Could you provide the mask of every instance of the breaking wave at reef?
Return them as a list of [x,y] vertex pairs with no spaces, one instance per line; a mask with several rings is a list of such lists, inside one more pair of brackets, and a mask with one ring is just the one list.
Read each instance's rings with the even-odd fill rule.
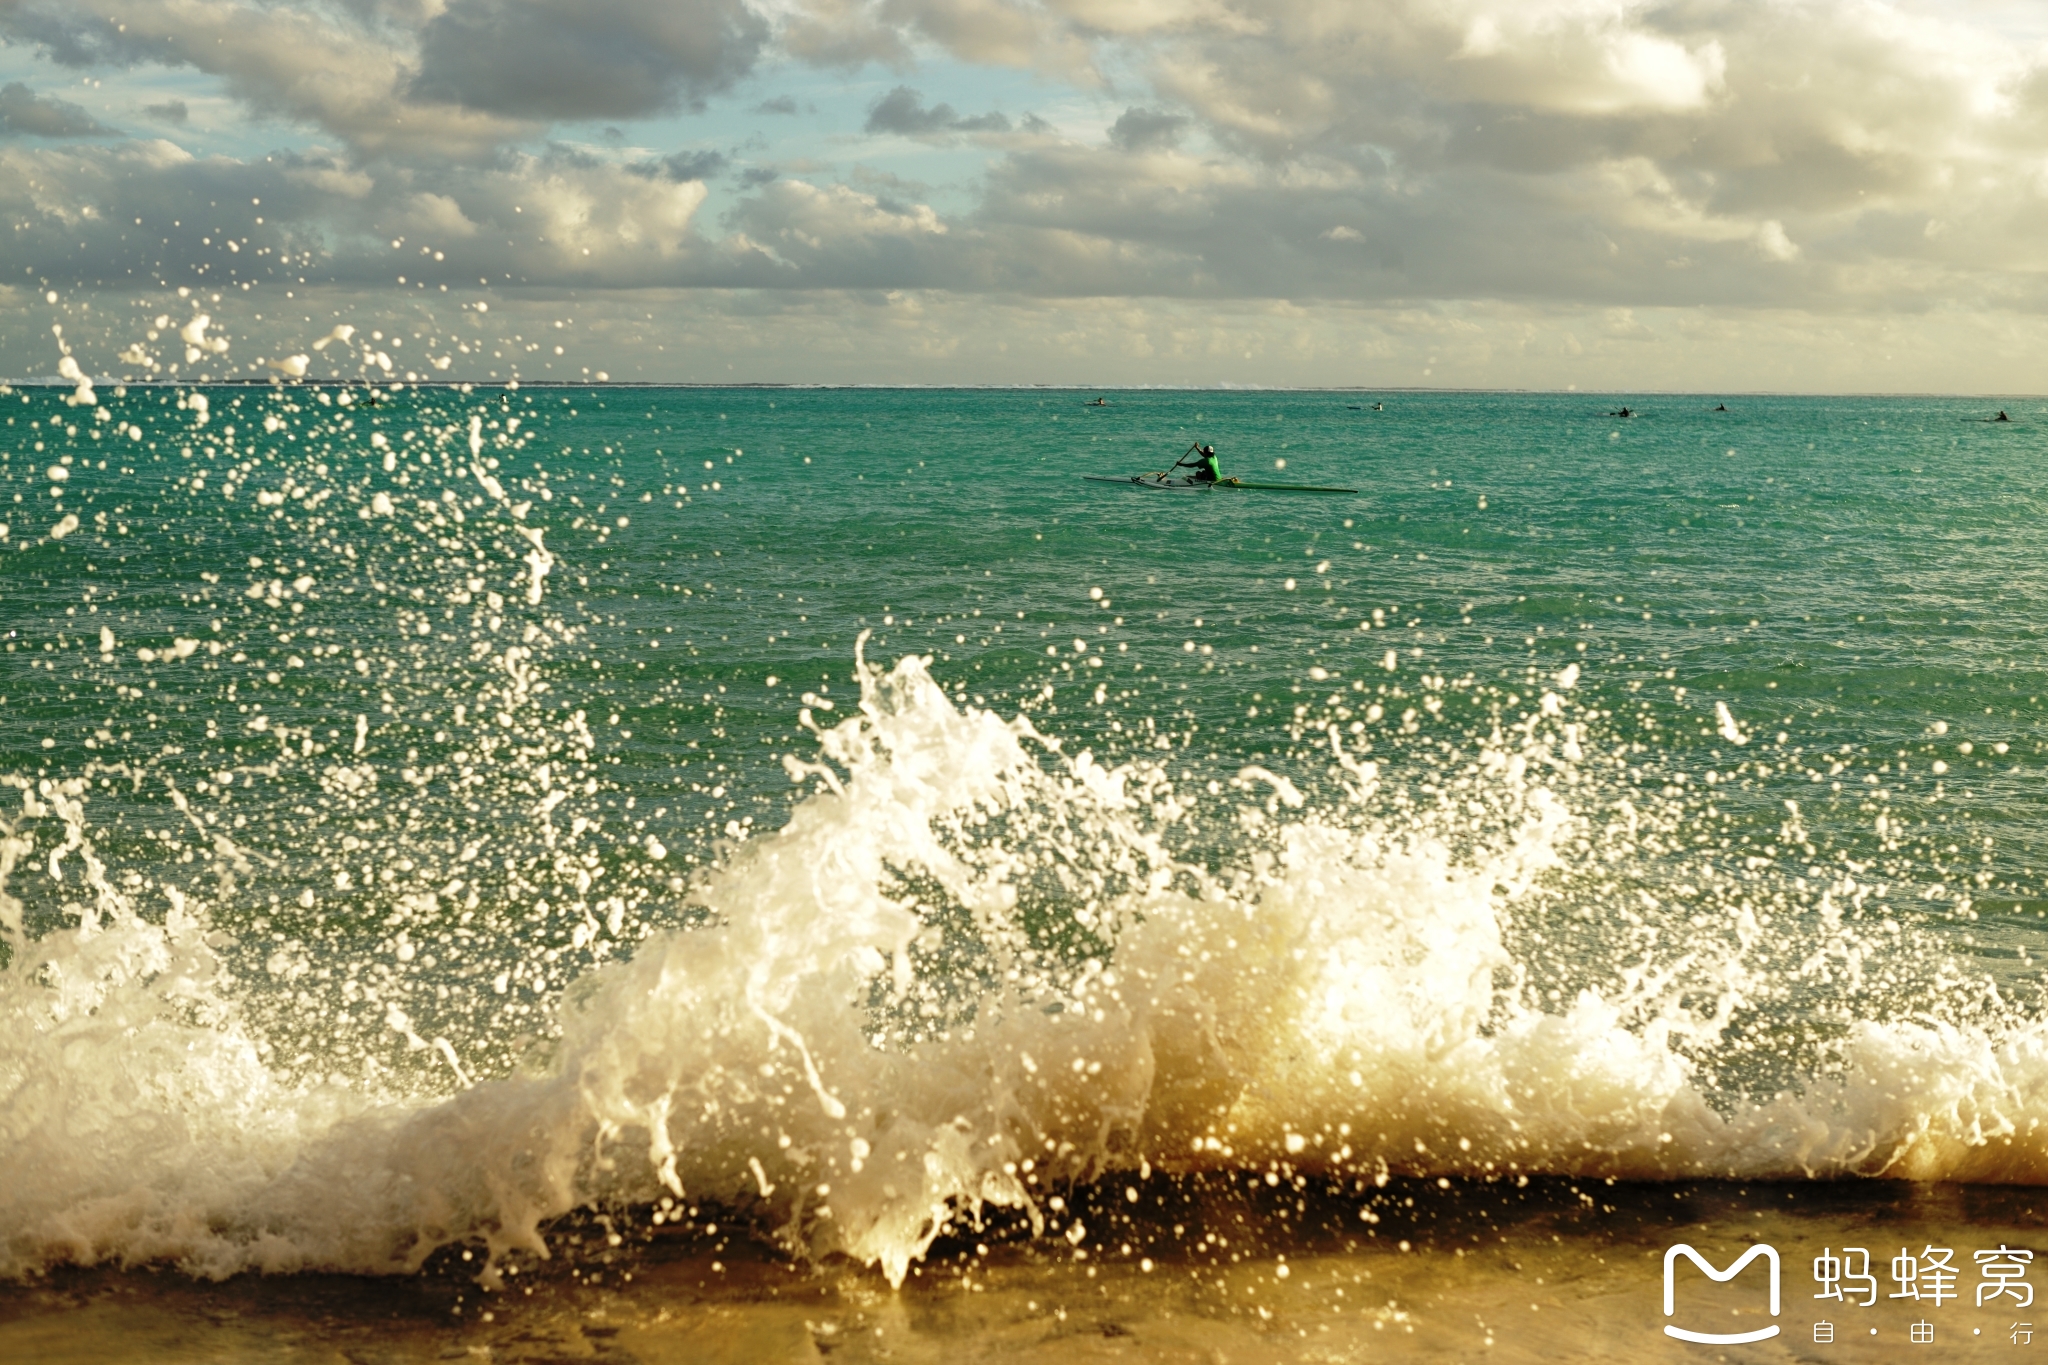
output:
[[[1941,948],[1890,921],[1852,873],[1806,880],[1702,862],[1677,889],[1650,867],[1699,807],[1603,777],[1599,716],[1560,675],[1521,719],[1476,736],[1417,799],[1329,729],[1316,782],[1251,766],[1203,791],[1140,758],[1115,767],[945,690],[925,657],[861,668],[858,713],[816,731],[813,756],[783,762],[806,792],[781,828],[734,842],[680,891],[690,915],[580,975],[558,1001],[553,1038],[515,1069],[441,1095],[350,1084],[282,1059],[247,1002],[269,990],[268,1018],[290,1013],[291,988],[237,980],[230,941],[194,894],[147,907],[96,843],[87,778],[10,779],[0,892],[33,867],[67,888],[64,922],[36,927],[16,894],[0,896],[8,957],[0,989],[0,1266],[17,1276],[62,1264],[172,1262],[204,1275],[303,1269],[405,1272],[448,1244],[482,1244],[488,1281],[508,1254],[544,1249],[547,1221],[586,1205],[691,1203],[738,1210],[801,1256],[847,1255],[897,1280],[946,1228],[1003,1207],[1034,1223],[1065,1186],[1125,1171],[1260,1170],[1382,1185],[1390,1176],[1903,1177],[2008,1183],[2048,1179],[2048,1029],[2014,1007],[1939,1009],[1940,991],[1901,1005],[1887,965]],[[293,1046],[317,1047],[321,1005],[306,995]],[[1794,808],[1779,833],[1788,848],[1804,838]],[[1962,981],[1936,962],[1915,979]]]

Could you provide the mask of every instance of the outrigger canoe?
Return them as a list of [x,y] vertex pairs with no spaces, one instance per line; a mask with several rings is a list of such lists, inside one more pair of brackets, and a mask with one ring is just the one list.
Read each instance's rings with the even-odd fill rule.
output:
[[1135,476],[1083,476],[1084,480],[1162,491],[1203,492],[1228,491],[1278,491],[1326,494],[1355,494],[1359,491],[1353,488],[1245,481],[1233,478],[1216,481],[1204,481],[1158,472]]

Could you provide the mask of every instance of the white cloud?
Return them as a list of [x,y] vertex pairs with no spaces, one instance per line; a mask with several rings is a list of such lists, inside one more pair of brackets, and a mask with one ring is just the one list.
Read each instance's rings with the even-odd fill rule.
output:
[[1676,111],[1702,108],[1723,86],[1726,58],[1718,40],[1698,37],[1689,43],[1635,26],[1635,17],[1620,5],[1495,5],[1465,21],[1461,41],[1444,68],[1446,88],[1469,100],[1571,114],[1609,115],[1637,111]]
[[1755,241],[1758,252],[1770,261],[1787,262],[1797,259],[1800,253],[1799,247],[1789,239],[1781,223],[1774,218],[1760,223],[1755,234]]

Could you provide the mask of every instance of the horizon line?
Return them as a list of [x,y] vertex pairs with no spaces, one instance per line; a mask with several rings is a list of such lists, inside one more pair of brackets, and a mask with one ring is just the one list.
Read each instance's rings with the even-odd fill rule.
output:
[[[1498,387],[1476,386],[1265,385],[1241,383],[1092,385],[1068,383],[935,383],[844,381],[769,381],[621,380],[591,381],[502,379],[383,382],[343,378],[283,380],[260,377],[223,377],[190,381],[93,376],[92,388],[196,389],[201,388],[272,389],[362,388],[383,391],[489,389],[512,391],[531,388],[593,390],[699,389],[704,390],[825,390],[1140,393],[1321,393],[1435,395],[1520,395],[1598,398],[1637,395],[1661,398],[1919,398],[2018,402],[2048,400],[2048,393],[2029,392],[1904,390],[1886,391],[1732,389],[1663,389]],[[23,378],[0,378],[0,387],[77,390],[76,383],[54,375]]]

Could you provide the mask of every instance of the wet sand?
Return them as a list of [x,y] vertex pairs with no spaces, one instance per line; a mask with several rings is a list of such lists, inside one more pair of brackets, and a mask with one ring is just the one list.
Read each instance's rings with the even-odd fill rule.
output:
[[[450,1254],[415,1277],[247,1276],[211,1285],[165,1270],[67,1272],[0,1290],[0,1361],[347,1362],[365,1365],[472,1359],[529,1364],[575,1360],[719,1365],[749,1362],[1181,1362],[1223,1365],[1352,1360],[1497,1361],[1889,1360],[2048,1348],[2011,1339],[2036,1313],[2005,1298],[1977,1307],[1976,1248],[2048,1246],[2048,1190],[1868,1183],[1616,1185],[1563,1181],[1510,1184],[1404,1182],[1345,1196],[1271,1186],[1249,1174],[1233,1180],[1108,1182],[1077,1195],[1071,1214],[1087,1231],[1074,1246],[1068,1221],[1034,1239],[1018,1224],[943,1242],[897,1291],[878,1274],[845,1264],[798,1265],[728,1226],[653,1227],[646,1209],[560,1223],[551,1232],[561,1254],[521,1264],[496,1293],[477,1287],[474,1264]],[[1678,1318],[1662,1314],[1663,1252],[1681,1240],[1723,1267],[1755,1240],[1773,1245],[1782,1256],[1782,1314],[1770,1318],[1761,1261],[1724,1286],[1689,1271],[1677,1280]],[[1929,1245],[1956,1249],[1959,1297],[1939,1305],[1891,1299],[1890,1257]],[[1879,1290],[1875,1307],[1814,1300],[1813,1260],[1823,1247],[1869,1247]],[[1664,1337],[1667,1320],[1718,1333],[1779,1325],[1778,1337],[1746,1346],[1701,1346]],[[1908,1340],[1914,1322],[1932,1326],[1931,1348]],[[1814,1325],[1832,1322],[1834,1341],[1816,1344]]]

